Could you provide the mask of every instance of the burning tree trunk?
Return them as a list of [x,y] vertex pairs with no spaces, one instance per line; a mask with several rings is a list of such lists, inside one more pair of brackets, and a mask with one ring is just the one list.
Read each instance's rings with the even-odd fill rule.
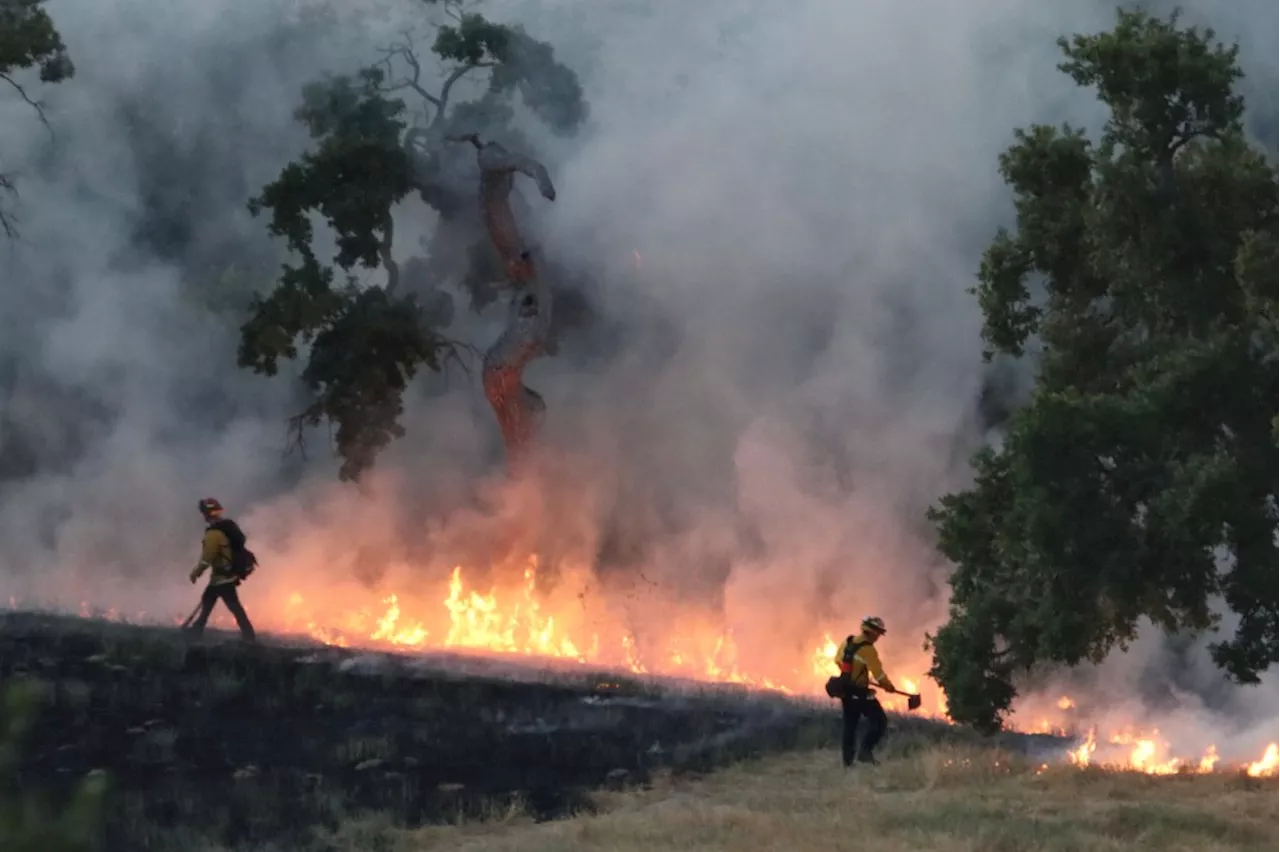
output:
[[544,353],[551,322],[550,289],[538,275],[532,251],[521,239],[509,201],[516,172],[532,177],[545,199],[555,200],[555,191],[545,167],[531,158],[508,151],[496,142],[482,143],[475,134],[464,137],[455,137],[453,141],[470,141],[477,149],[481,175],[480,196],[481,212],[492,242],[503,264],[508,282],[513,289],[506,329],[485,353],[483,369],[484,390],[498,420],[506,449],[509,469],[515,466],[523,456],[540,424],[546,406],[541,396],[523,384],[523,374],[528,362]]

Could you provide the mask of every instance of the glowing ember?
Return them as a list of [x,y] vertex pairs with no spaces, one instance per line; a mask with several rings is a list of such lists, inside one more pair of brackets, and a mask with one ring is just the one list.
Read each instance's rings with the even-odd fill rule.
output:
[[1058,708],[1064,711],[1071,709],[1076,705],[1070,697],[1064,696],[1058,700],[1057,704]]

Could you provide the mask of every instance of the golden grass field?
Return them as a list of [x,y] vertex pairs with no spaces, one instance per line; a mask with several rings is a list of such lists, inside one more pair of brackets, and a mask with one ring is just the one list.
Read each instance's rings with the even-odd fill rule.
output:
[[374,823],[351,822],[329,840],[331,848],[396,852],[456,850],[479,852],[694,852],[721,850],[737,852],[1088,852],[1225,852],[1237,850],[1275,850],[1280,844],[1277,779],[1257,779],[1231,773],[1162,777],[1092,768],[1057,767],[1044,770],[992,750],[943,746],[884,760],[880,766],[843,770],[834,751],[792,753],[746,763],[700,778],[660,778],[649,789],[598,794],[598,813],[537,825],[517,811],[495,815],[488,821],[399,833]]

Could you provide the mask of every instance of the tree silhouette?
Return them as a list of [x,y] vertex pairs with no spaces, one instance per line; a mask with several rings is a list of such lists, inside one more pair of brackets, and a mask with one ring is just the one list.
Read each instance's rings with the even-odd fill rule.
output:
[[[555,132],[570,133],[584,120],[587,109],[575,74],[556,60],[553,49],[514,26],[494,23],[456,3],[425,2],[448,16],[436,25],[430,53],[446,65],[441,81],[428,83],[413,31],[384,48],[378,60],[355,75],[331,77],[306,86],[297,116],[316,143],[314,148],[292,163],[249,204],[254,215],[270,214],[269,233],[284,240],[292,254],[272,292],[256,301],[241,334],[240,365],[273,376],[281,359],[297,359],[299,343],[310,346],[302,376],[315,401],[293,421],[297,429],[327,421],[335,424],[342,479],[357,479],[391,441],[402,435],[403,393],[420,368],[439,371],[471,346],[446,335],[455,312],[453,290],[467,294],[473,310],[482,310],[512,283],[507,266],[486,232],[480,192],[483,168],[449,138],[478,134],[522,152],[533,148],[515,127],[513,99],[517,98]],[[420,254],[398,263],[393,208],[414,195],[437,212],[441,220]],[[331,265],[318,258],[311,219],[318,214],[327,224],[337,248]],[[357,280],[360,270],[382,270],[382,281],[371,283]],[[423,119],[413,125],[405,97],[413,97]],[[459,97],[464,86],[472,97]]]
[[1059,40],[1065,59],[1060,68],[1080,85],[1094,88],[1111,114],[1096,144],[1079,128],[1038,126],[1018,132],[999,162],[1015,198],[1017,226],[997,234],[982,261],[976,293],[984,314],[988,353],[1023,354],[1032,340],[1038,348],[1036,385],[1029,403],[1012,413],[1002,445],[983,449],[973,461],[977,479],[969,490],[946,496],[932,512],[943,553],[955,563],[950,619],[933,638],[933,675],[945,689],[953,719],[994,730],[1016,694],[1015,676],[1039,664],[1093,662],[1132,639],[1142,616],[1167,630],[1215,631],[1214,600],[1221,599],[1238,620],[1233,634],[1212,646],[1215,661],[1234,678],[1250,683],[1277,658],[1275,284],[1277,263],[1277,185],[1274,170],[1242,132],[1236,49],[1216,44],[1213,31],[1179,27],[1178,19],[1121,10],[1113,31]]

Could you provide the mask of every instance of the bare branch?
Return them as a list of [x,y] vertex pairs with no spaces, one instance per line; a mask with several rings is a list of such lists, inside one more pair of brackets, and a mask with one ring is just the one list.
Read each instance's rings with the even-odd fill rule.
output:
[[461,356],[465,353],[475,359],[483,358],[478,348],[470,344],[448,338],[442,338],[441,348],[444,352],[441,361],[442,373],[448,388],[449,374],[449,368],[451,364],[456,364],[468,378],[472,375],[472,369]]
[[[0,205],[0,228],[8,239],[14,239],[18,235],[16,217],[5,213],[4,205]],[[4,173],[0,173],[0,191],[8,194],[16,198],[18,194],[17,188],[10,176]]]
[[445,112],[452,87],[464,76],[470,71],[476,68],[491,67],[497,63],[481,61],[456,67],[449,75],[442,86],[439,101],[437,105],[438,109],[436,119],[437,122]]
[[52,127],[48,121],[44,111],[42,103],[30,97],[22,86],[8,75],[4,73],[0,73],[0,79],[9,84],[18,94],[22,100],[34,109],[42,124],[52,133]]
[[323,404],[319,402],[314,402],[301,412],[289,418],[286,433],[286,445],[282,455],[286,457],[296,450],[304,461],[307,459],[305,431],[308,426],[314,426],[318,424],[323,415]]
[[448,0],[442,4],[444,13],[458,23],[461,24],[463,21],[462,2],[451,2]]
[[421,82],[421,64],[414,51],[413,43],[406,32],[401,34],[406,38],[406,42],[394,43],[380,50],[383,56],[379,63],[386,68],[389,78],[393,71],[392,60],[398,57],[404,61],[411,71],[411,75],[389,83],[383,88],[384,92],[389,93],[408,89],[414,91],[428,103],[435,107],[438,116],[442,109],[442,100],[425,89]]

